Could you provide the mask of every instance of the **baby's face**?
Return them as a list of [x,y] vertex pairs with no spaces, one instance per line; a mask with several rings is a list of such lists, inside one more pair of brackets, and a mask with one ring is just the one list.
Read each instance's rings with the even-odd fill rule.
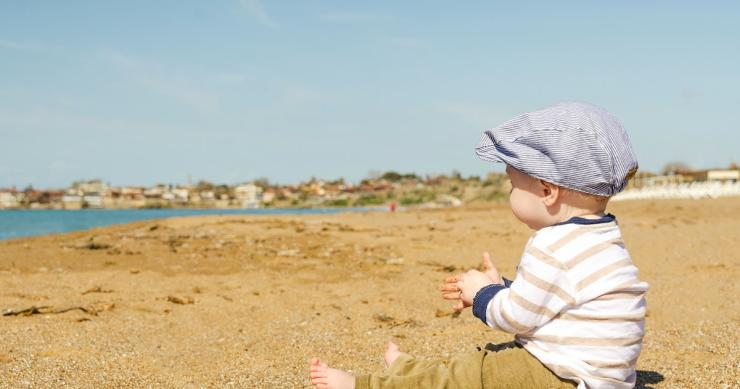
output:
[[543,202],[542,186],[538,179],[534,178],[519,171],[512,167],[507,165],[506,172],[510,180],[512,187],[510,194],[510,205],[514,214],[519,220],[535,230],[545,227],[549,225],[550,217],[547,208]]

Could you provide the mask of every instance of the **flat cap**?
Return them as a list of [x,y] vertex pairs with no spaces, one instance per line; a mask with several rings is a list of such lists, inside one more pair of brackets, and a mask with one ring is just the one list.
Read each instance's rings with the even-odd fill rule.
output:
[[504,163],[532,176],[563,187],[586,193],[603,196],[611,196],[623,190],[628,180],[637,171],[638,163],[628,135],[616,117],[602,108],[584,102],[561,102],[543,109],[519,115],[484,133],[475,149],[476,154],[485,161]]

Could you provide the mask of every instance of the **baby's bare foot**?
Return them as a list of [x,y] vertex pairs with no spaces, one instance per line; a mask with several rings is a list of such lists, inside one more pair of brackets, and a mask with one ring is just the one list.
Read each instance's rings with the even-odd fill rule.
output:
[[321,362],[318,358],[312,358],[309,363],[311,383],[315,389],[355,389],[355,377],[347,372],[337,369],[329,368],[326,363]]
[[387,345],[387,349],[384,355],[385,363],[386,361],[386,366],[390,366],[398,357],[401,353],[399,350],[398,346],[394,343],[389,341]]

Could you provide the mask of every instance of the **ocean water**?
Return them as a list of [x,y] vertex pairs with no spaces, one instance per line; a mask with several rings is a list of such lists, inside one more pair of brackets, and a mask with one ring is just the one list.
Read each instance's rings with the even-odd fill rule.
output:
[[360,212],[372,210],[368,208],[317,208],[315,209],[145,209],[123,210],[0,210],[0,240],[20,237],[33,236],[75,231],[98,227],[144,220],[149,220],[176,217],[202,215],[289,215],[312,214],[332,214],[340,212]]

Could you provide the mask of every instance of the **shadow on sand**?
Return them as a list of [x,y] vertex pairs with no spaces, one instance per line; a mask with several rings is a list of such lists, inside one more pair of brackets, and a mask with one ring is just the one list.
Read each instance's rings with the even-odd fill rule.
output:
[[664,376],[658,372],[652,371],[641,370],[637,370],[637,377],[635,389],[653,389],[653,387],[648,385],[656,384],[664,381]]

